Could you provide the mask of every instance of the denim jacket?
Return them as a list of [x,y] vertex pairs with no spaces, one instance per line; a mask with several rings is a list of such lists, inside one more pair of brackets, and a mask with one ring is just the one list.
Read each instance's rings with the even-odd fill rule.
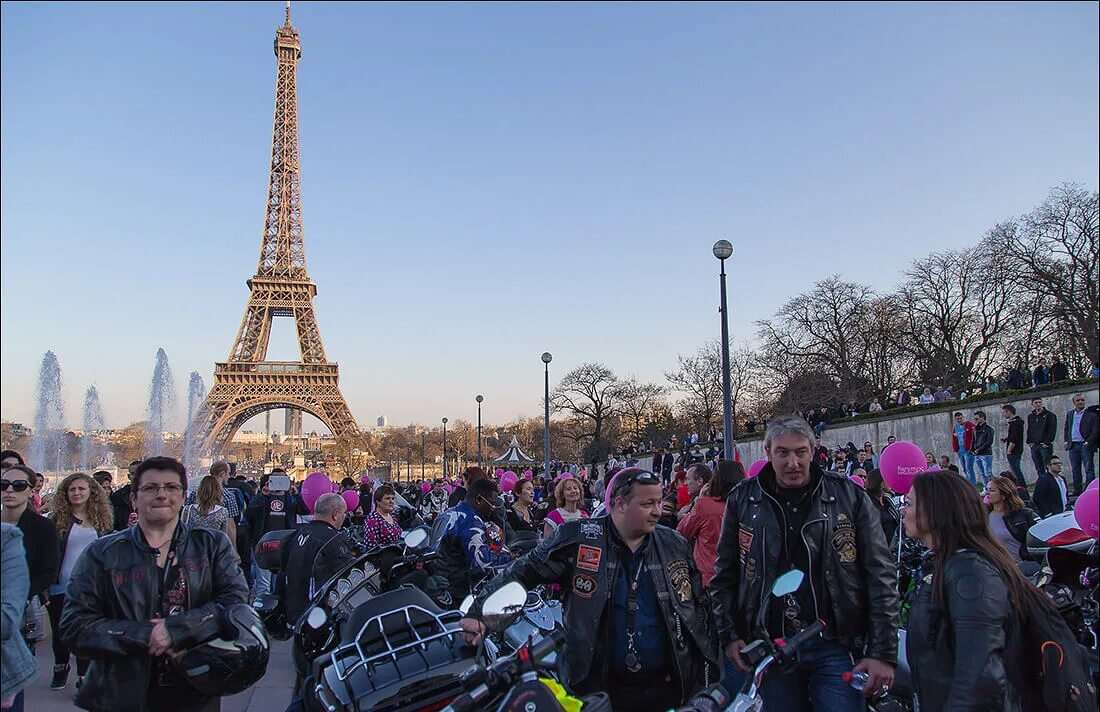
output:
[[0,548],[2,559],[0,570],[0,586],[2,602],[2,618],[0,628],[0,698],[7,698],[16,694],[26,686],[37,675],[37,667],[34,658],[20,633],[29,591],[30,577],[22,542],[22,531],[17,527],[3,522],[0,526]]

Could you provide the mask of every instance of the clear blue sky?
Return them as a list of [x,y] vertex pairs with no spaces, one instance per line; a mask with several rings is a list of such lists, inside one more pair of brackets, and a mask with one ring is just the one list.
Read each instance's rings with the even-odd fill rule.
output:
[[[298,76],[305,232],[309,271],[320,287],[315,305],[329,357],[340,363],[344,394],[361,423],[385,413],[394,423],[475,417],[474,394],[484,393],[486,422],[540,413],[543,350],[554,352],[553,375],[589,360],[604,361],[618,373],[657,381],[684,354],[718,335],[716,238],[729,238],[738,250],[731,264],[732,334],[751,339],[753,324],[814,281],[835,272],[888,290],[908,261],[932,250],[971,244],[998,220],[1028,211],[1062,181],[1099,184],[1097,3],[849,5],[409,4],[297,3],[292,13],[304,47]],[[2,417],[30,422],[35,378],[42,353],[53,348],[64,369],[68,422],[78,426],[83,390],[97,384],[110,426],[142,418],[156,347],[166,348],[182,401],[188,372],[198,370],[210,386],[214,360],[225,359],[239,324],[258,255],[269,161],[275,68],[271,41],[283,18],[283,3],[2,4]],[[281,321],[269,358],[296,358],[290,322]]]

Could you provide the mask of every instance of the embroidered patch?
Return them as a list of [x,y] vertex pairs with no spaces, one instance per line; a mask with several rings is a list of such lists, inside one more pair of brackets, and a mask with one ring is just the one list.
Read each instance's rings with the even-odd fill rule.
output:
[[672,590],[677,595],[682,603],[688,603],[692,597],[692,590],[690,570],[688,563],[683,560],[675,560],[669,564],[668,569],[669,577]]
[[270,512],[282,512],[284,508],[284,504],[282,500],[278,499],[272,499],[270,502]]
[[601,523],[597,520],[583,520],[580,527],[580,533],[587,539],[598,539],[603,533],[603,528]]
[[857,550],[854,524],[845,517],[843,521],[839,519],[834,529],[834,534],[832,538],[831,545],[838,555],[841,564],[851,564],[855,563],[857,556]]
[[596,580],[591,576],[583,574],[575,574],[573,578],[572,589],[573,593],[583,598],[591,598],[595,593],[597,586]]
[[738,536],[740,551],[740,560],[742,565],[745,565],[747,556],[750,550],[754,535],[752,529],[742,524],[739,529]]
[[602,557],[602,552],[601,548],[584,545],[580,545],[578,549],[576,564],[576,568],[594,572],[598,571],[600,562]]

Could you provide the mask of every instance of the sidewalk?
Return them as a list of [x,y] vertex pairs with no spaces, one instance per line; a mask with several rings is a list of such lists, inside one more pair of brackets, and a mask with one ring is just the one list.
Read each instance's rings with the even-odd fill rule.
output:
[[[293,664],[291,660],[291,641],[274,641],[266,675],[255,685],[242,693],[222,699],[221,712],[283,712],[289,704],[294,680]],[[68,712],[79,709],[71,702],[75,692],[75,658],[70,663],[73,667],[69,677],[69,684],[64,690],[54,691],[49,689],[52,673],[53,658],[48,637],[36,646],[36,656],[39,666],[39,674],[26,691],[24,708],[28,712]]]

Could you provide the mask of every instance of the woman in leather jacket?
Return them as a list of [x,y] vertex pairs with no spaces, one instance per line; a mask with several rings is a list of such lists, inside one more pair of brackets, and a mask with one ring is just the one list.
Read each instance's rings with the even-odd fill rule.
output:
[[953,710],[1013,712],[1035,709],[1035,691],[1028,681],[1021,613],[1032,602],[1049,606],[1045,597],[1026,580],[1011,557],[990,531],[986,510],[974,486],[952,472],[933,471],[915,477],[903,521],[907,535],[919,539],[933,552],[930,573],[927,566],[910,611],[907,653],[916,695],[922,709],[949,712]]
[[1026,536],[1028,531],[1040,518],[1034,511],[1026,507],[1017,492],[1015,481],[1003,476],[997,476],[990,479],[986,487],[983,501],[988,505],[990,529],[995,538],[1007,549],[1010,555],[1026,576],[1038,570],[1038,564],[1031,559],[1026,546]]

